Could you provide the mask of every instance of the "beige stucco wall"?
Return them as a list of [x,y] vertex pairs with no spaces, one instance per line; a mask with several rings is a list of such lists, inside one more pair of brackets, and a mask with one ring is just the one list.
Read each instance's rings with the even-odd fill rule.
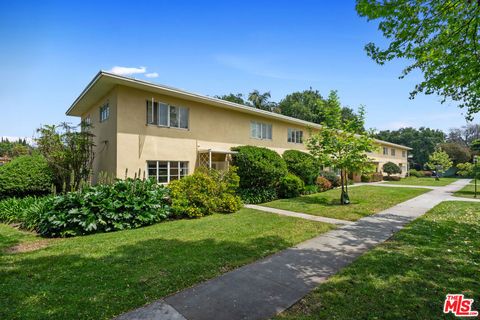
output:
[[[189,172],[193,172],[197,164],[197,149],[230,150],[231,147],[241,145],[253,145],[267,147],[282,154],[285,150],[294,149],[306,151],[306,147],[302,144],[288,143],[287,138],[288,128],[304,130],[304,142],[308,137],[309,128],[287,123],[282,121],[245,113],[233,109],[229,110],[176,98],[156,94],[123,86],[118,86],[89,109],[81,118],[90,114],[96,141],[94,168],[94,177],[102,170],[114,174],[120,178],[125,177],[126,170],[131,178],[140,171],[140,177],[145,173],[147,160],[178,161],[189,161]],[[146,100],[153,99],[166,103],[189,108],[189,129],[167,128],[154,125],[146,125]],[[261,140],[250,137],[250,122],[254,120],[272,124],[272,140]],[[395,157],[390,156],[391,145],[389,148],[389,156],[383,156],[381,148],[368,156],[378,162],[379,172],[383,164],[389,161],[400,164],[406,169],[407,158],[402,156],[402,149],[397,148]],[[110,106],[110,118],[103,123],[99,123],[99,107],[108,99]]]
[[[396,147],[386,145],[384,146],[388,148],[388,155],[383,155],[383,147],[384,145],[380,145],[378,149],[374,152],[369,154],[369,157],[373,159],[377,164],[378,162],[377,168],[377,172],[381,172],[384,164],[388,162],[392,162],[400,166],[403,172],[399,175],[403,177],[407,174],[407,158],[408,154],[407,150]],[[391,150],[395,148],[395,156],[391,156]],[[403,156],[402,151],[405,151],[405,156]]]
[[[93,173],[92,180],[96,183],[99,172],[105,172],[116,176],[117,155],[117,100],[117,90],[114,89],[91,106],[89,110],[82,115],[82,120],[85,120],[89,115],[92,126],[90,130],[94,135],[94,150]],[[100,107],[104,105],[108,101],[110,111],[108,119],[100,123]]]

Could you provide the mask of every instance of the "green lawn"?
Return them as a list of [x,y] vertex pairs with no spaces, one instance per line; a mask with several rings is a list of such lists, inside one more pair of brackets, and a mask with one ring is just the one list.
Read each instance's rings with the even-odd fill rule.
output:
[[351,204],[347,205],[340,205],[340,189],[336,189],[311,195],[288,199],[283,199],[277,200],[263,204],[265,206],[326,217],[353,221],[378,212],[388,208],[394,205],[429,191],[428,189],[422,188],[403,188],[387,187],[367,186],[349,187],[349,193]]
[[[474,184],[473,182],[469,184],[465,186],[465,187],[458,191],[453,194],[455,196],[469,198],[474,198],[474,194],[475,187],[474,189]],[[480,201],[480,181],[477,180],[477,199],[479,199]]]
[[[480,310],[480,283],[479,279],[480,263],[480,204],[463,202],[444,202],[422,217],[411,223],[390,240],[367,253],[324,283],[298,303],[277,318],[282,319],[437,319],[444,318],[442,310],[446,293],[463,293],[466,297],[475,299],[474,310]],[[455,318],[450,314],[449,318]]]
[[407,178],[403,178],[399,181],[386,181],[382,183],[404,185],[428,186],[445,186],[458,180],[460,179],[447,177],[440,178],[440,180],[435,180],[435,178],[429,177],[424,177],[420,178],[414,177],[405,177]]
[[5,248],[40,240],[31,234],[20,232],[7,225],[0,225],[0,319],[109,319],[121,313],[195,284],[288,247],[331,229],[331,225],[265,213],[248,209],[243,209],[237,213],[229,215],[216,215],[194,220],[181,220],[163,223],[139,229],[65,239],[50,240],[48,247],[33,252],[11,253]]

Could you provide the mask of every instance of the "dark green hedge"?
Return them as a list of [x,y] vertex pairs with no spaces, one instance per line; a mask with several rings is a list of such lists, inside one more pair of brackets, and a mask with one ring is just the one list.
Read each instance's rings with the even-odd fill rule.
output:
[[302,179],[305,185],[310,185],[314,184],[316,179],[319,174],[320,170],[320,166],[315,158],[311,155],[307,153],[296,150],[288,150],[283,153],[283,158],[285,161],[289,172],[297,176]]

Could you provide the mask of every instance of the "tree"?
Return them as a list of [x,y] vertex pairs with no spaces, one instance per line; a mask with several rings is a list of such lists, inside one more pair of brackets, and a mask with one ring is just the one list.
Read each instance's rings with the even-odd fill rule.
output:
[[[66,122],[59,125],[46,125],[36,130],[41,135],[36,140],[39,151],[45,158],[54,175],[55,183],[57,187],[65,191],[67,186],[72,190],[78,190],[82,181],[87,181],[90,176],[94,156],[93,149],[94,145],[93,140],[94,135],[90,131],[88,126],[83,123],[79,126],[72,126]],[[77,131],[78,127],[80,127],[80,131]]]
[[480,139],[480,124],[468,124],[460,128],[456,128],[450,129],[449,133],[447,137],[447,142],[457,143],[469,147],[475,140]]
[[218,96],[219,95],[215,96],[215,98],[231,102],[244,105],[247,105],[247,102],[244,100],[243,95],[242,93],[235,93],[237,94],[230,93],[230,94]]
[[396,164],[392,162],[388,162],[384,164],[382,168],[385,173],[389,176],[392,174],[399,174],[402,172],[400,167]]
[[381,131],[376,134],[376,138],[410,147],[414,150],[410,152],[412,156],[413,167],[419,170],[423,169],[424,164],[428,161],[429,155],[434,152],[437,145],[445,141],[445,134],[441,131],[423,127],[417,129],[410,127],[391,131],[389,130]]
[[368,55],[377,63],[382,64],[396,58],[413,62],[404,69],[400,78],[403,78],[414,70],[418,70],[423,73],[423,80],[416,85],[410,95],[413,99],[418,93],[437,94],[443,97],[442,102],[449,100],[457,101],[459,108],[467,108],[466,119],[472,119],[474,114],[480,110],[480,51],[479,38],[480,16],[480,2],[471,0],[450,1],[438,0],[357,0],[356,9],[360,16],[365,17],[369,20],[379,20],[378,28],[389,41],[388,46],[383,49],[372,43],[367,44],[365,48]]
[[480,151],[480,139],[476,139],[478,140],[474,140],[471,144],[471,150],[475,153],[479,153]]
[[332,168],[333,167],[340,170],[341,184],[341,193],[340,204],[349,204],[347,177],[349,172],[359,172],[369,166],[370,160],[366,153],[375,150],[375,145],[371,133],[357,134],[360,124],[363,128],[364,122],[364,107],[359,108],[359,121],[352,121],[342,122],[341,117],[341,107],[338,105],[329,110],[322,124],[322,128],[315,132],[312,132],[307,142],[307,147],[312,155],[316,157],[321,165]]
[[440,149],[437,149],[436,151],[432,153],[429,157],[429,161],[426,163],[426,167],[431,170],[435,170],[437,173],[436,178],[438,179],[439,174],[443,174],[446,171],[451,167],[452,167],[453,163],[450,158],[446,152]]
[[439,145],[439,147],[447,153],[452,161],[454,165],[470,161],[472,155],[470,149],[467,147],[463,145],[449,142],[450,143],[444,143]]
[[251,106],[255,108],[267,111],[273,111],[276,107],[276,103],[268,100],[272,97],[271,96],[270,92],[267,92],[261,93],[257,90],[253,90],[248,96],[248,102],[249,100]]

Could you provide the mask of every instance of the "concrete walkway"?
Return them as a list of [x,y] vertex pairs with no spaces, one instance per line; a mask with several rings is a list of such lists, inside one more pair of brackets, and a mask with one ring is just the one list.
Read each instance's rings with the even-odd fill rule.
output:
[[451,193],[464,187],[469,180],[459,180],[447,186],[436,189],[404,202],[374,215],[363,218],[351,224],[343,226],[261,260],[234,270],[138,309],[122,315],[117,319],[161,319],[165,320],[176,319],[200,320],[223,319],[227,320],[246,319],[267,319],[288,308],[328,278],[353,261],[357,257],[378,244],[386,240],[408,223],[426,212],[444,200],[451,200]]
[[288,216],[300,218],[319,222],[323,222],[332,224],[341,225],[346,225],[354,222],[349,221],[336,219],[332,218],[318,216],[302,213],[296,212],[280,209],[263,206],[255,205],[245,205],[245,207],[271,213]]
[[371,183],[358,182],[348,187],[366,186],[364,185],[371,186],[390,187],[410,188],[423,188],[435,190],[443,187],[438,186],[424,186],[410,185],[406,185],[392,184],[381,182],[369,182]]

